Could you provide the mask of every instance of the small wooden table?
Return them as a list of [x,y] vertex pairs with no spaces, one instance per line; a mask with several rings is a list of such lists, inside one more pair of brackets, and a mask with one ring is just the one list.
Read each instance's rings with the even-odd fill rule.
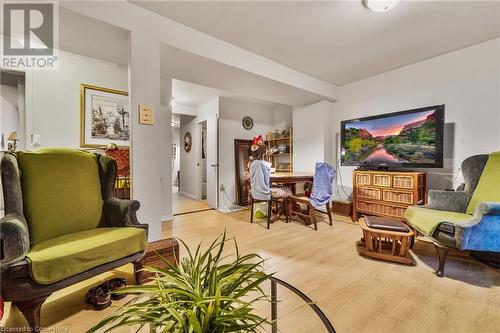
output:
[[363,237],[358,244],[366,249],[361,250],[360,254],[364,256],[406,264],[413,264],[412,260],[409,254],[409,250],[414,240],[414,231],[408,227],[409,232],[404,232],[388,230],[378,229],[370,227],[365,223],[365,218],[360,218],[359,224],[363,232]]

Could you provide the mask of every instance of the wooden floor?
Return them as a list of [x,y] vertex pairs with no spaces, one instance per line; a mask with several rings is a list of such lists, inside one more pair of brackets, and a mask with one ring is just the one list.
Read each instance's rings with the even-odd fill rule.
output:
[[211,209],[206,200],[196,200],[188,197],[176,191],[173,191],[172,210],[174,215],[180,214],[184,214],[188,212],[199,211],[204,210]]
[[[164,222],[163,236],[178,236],[192,246],[204,239],[207,244],[226,229],[229,236],[236,237],[241,252],[257,252],[267,259],[266,270],[297,287],[313,299],[328,316],[338,332],[500,332],[500,272],[464,256],[452,254],[448,260],[444,278],[435,277],[434,270],[437,264],[433,246],[421,240],[417,241],[411,253],[417,265],[408,266],[364,258],[358,255],[356,243],[360,237],[360,230],[358,226],[336,217],[333,227],[320,222],[318,232],[297,222],[289,223],[275,222],[268,231],[263,220],[250,225],[248,210],[225,215],[213,210],[175,217],[175,222]],[[44,326],[63,328],[70,332],[82,332],[114,310],[109,308],[101,312],[93,311],[82,302],[85,291],[89,286],[107,278],[102,276],[58,293],[50,298],[41,311]],[[293,333],[324,332],[318,320],[309,309],[280,288],[278,298],[282,301],[278,307],[280,332]],[[24,325],[23,321],[15,309],[4,324],[11,326]],[[124,267],[121,271],[107,274],[127,275],[131,280],[131,267]]]

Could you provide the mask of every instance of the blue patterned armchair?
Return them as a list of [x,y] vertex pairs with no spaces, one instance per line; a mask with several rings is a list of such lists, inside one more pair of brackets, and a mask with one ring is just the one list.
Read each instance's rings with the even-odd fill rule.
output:
[[446,257],[450,248],[472,251],[471,255],[479,259],[500,257],[500,151],[489,155],[477,155],[467,158],[462,164],[462,171],[465,182],[465,190],[460,192],[430,190],[428,196],[428,205],[409,207],[405,213],[405,217],[408,223],[421,234],[430,238],[434,243],[439,259],[439,267],[435,274],[443,276]]

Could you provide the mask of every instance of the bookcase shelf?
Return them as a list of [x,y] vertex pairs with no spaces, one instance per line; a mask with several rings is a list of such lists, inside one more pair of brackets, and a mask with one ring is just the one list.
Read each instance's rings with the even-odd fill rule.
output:
[[287,152],[283,153],[273,153],[269,155],[269,160],[272,164],[272,167],[276,169],[277,172],[293,172],[293,136],[291,128],[290,131],[290,136],[284,137],[280,137],[274,138],[269,135],[267,137],[267,143],[269,151],[276,148],[280,145],[285,145],[287,148]]

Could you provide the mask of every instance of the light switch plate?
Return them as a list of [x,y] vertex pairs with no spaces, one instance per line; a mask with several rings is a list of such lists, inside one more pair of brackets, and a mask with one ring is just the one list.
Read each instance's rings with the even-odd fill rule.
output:
[[139,105],[139,122],[140,124],[149,125],[153,125],[154,123],[154,117],[153,108],[149,106],[141,105]]
[[38,134],[32,134],[32,145],[37,146],[41,145],[40,144],[40,135]]

